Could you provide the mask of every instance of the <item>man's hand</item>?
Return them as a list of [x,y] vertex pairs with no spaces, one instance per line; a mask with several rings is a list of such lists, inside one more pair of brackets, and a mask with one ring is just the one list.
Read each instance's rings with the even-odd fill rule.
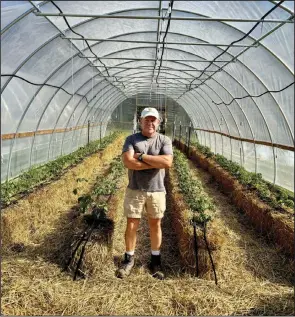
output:
[[134,156],[132,156],[136,159],[138,159],[138,157],[143,153],[134,153]]
[[[146,163],[149,165],[153,168],[159,168],[157,169],[166,168],[170,168],[172,165],[173,160],[173,156],[171,155],[153,155],[143,154],[142,157],[142,162]],[[136,154],[137,159],[140,154],[141,153],[137,153],[134,154],[134,158]]]
[[144,162],[138,160],[138,158],[141,153],[134,153],[134,150],[130,150],[128,151],[123,153],[122,158],[124,166],[132,170],[143,170],[150,169],[154,168],[154,167]]

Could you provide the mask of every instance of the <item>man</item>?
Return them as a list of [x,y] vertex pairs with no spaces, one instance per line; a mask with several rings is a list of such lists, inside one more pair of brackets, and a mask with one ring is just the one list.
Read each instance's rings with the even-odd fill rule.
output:
[[160,250],[162,239],[161,220],[164,215],[166,207],[166,192],[164,184],[165,168],[170,168],[173,160],[172,144],[169,138],[157,132],[160,122],[160,116],[156,108],[146,108],[142,111],[140,120],[142,132],[128,136],[123,147],[123,152],[122,156],[124,165],[128,168],[129,183],[126,191],[124,205],[124,213],[127,218],[127,225],[125,233],[125,239],[126,251],[121,266],[117,272],[117,277],[123,278],[129,275],[134,264],[134,254],[136,243],[136,234],[143,211],[146,210],[149,224],[151,245],[151,256],[150,269],[153,276],[159,279],[164,279],[164,275],[162,271]]

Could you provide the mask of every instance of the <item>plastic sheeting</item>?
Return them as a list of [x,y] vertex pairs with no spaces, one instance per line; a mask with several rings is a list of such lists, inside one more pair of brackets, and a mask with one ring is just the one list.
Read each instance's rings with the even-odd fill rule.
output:
[[[2,181],[12,178],[35,164],[42,164],[61,155],[69,153],[88,142],[88,132],[93,140],[118,127],[133,130],[135,110],[139,99],[147,105],[167,108],[167,133],[172,134],[174,124],[191,125],[196,129],[199,142],[210,147],[213,152],[222,154],[252,171],[260,172],[268,180],[293,190],[294,124],[294,85],[280,92],[267,92],[280,90],[294,81],[294,2],[286,1],[273,11],[243,41],[236,43],[243,46],[232,46],[224,52],[229,44],[243,37],[255,25],[256,21],[217,21],[191,20],[196,18],[259,19],[277,3],[270,1],[174,1],[168,33],[165,34],[169,19],[169,1],[53,1],[64,13],[80,15],[115,15],[123,18],[99,18],[82,16],[66,17],[72,31],[61,16],[39,16],[35,13],[60,13],[51,1],[1,1],[1,61],[2,73],[1,80],[2,154],[1,159]],[[78,34],[95,41],[88,40],[91,50]],[[87,127],[88,121],[93,125],[89,133]],[[222,53],[220,57],[210,66],[210,62]],[[266,22],[270,19],[280,20],[274,23]],[[136,17],[149,17],[149,19],[140,19]],[[19,137],[18,132],[27,135]],[[165,38],[164,52],[162,42]],[[134,17],[127,20],[124,16]],[[98,126],[103,122],[103,129]],[[254,97],[266,92],[263,96]]]

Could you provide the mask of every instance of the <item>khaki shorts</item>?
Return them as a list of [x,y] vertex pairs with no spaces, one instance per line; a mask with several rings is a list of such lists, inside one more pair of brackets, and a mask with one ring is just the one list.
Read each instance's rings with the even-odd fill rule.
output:
[[133,190],[127,187],[126,191],[124,203],[124,215],[129,218],[141,218],[144,210],[146,210],[148,217],[155,219],[163,218],[166,207],[166,192],[148,192],[137,190]]

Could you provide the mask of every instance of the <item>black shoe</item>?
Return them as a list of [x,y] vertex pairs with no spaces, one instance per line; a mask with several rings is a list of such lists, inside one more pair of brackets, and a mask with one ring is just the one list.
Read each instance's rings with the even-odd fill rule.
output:
[[116,275],[119,278],[124,278],[130,275],[132,269],[134,265],[134,255],[131,256],[131,255],[125,253],[124,258],[124,259],[121,263],[121,265],[119,269],[117,270]]
[[151,255],[150,270],[153,277],[159,279],[159,280],[163,280],[165,277],[162,269],[161,262],[161,255]]

